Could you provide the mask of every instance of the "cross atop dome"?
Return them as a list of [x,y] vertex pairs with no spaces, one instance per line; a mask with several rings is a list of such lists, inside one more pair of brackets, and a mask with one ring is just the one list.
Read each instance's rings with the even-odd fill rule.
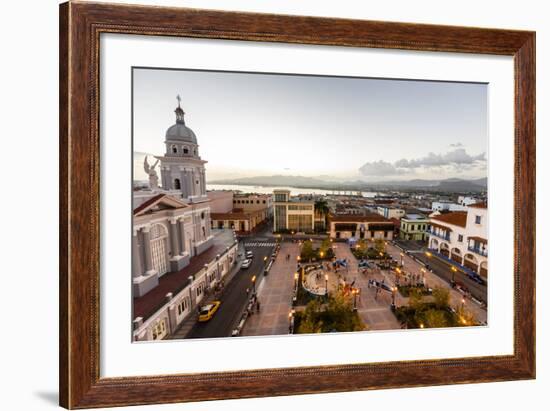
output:
[[180,105],[181,101],[181,98],[179,94],[178,94],[176,98],[178,102],[178,106],[175,111],[176,117],[176,123],[178,123],[185,124],[184,117],[185,112],[183,110]]

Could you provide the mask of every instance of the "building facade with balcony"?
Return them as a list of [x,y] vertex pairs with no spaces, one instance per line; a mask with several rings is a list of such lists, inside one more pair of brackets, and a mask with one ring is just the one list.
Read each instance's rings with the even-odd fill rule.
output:
[[487,207],[486,203],[477,203],[466,206],[466,211],[457,211],[440,214],[430,217],[430,225],[428,245],[430,249],[436,252],[487,278],[488,260],[488,252],[487,229],[488,220]]

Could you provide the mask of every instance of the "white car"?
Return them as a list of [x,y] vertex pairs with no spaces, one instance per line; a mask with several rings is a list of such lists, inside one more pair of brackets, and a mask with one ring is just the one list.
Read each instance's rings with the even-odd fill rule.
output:
[[253,255],[252,251],[247,251],[245,254],[246,258],[250,259],[253,258]]
[[245,269],[250,267],[252,261],[251,259],[247,259],[243,261],[241,265],[241,268],[245,268]]

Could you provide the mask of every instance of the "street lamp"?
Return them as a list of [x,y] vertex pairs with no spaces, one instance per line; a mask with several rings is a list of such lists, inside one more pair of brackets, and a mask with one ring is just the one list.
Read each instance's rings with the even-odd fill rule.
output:
[[401,261],[401,265],[403,268],[404,263],[403,265],[403,260],[404,254],[402,253],[400,253]]
[[392,294],[392,301],[391,306],[392,304],[392,309],[395,309],[395,299],[396,295],[397,287],[393,287],[391,288]]
[[451,269],[452,275],[452,279],[451,279],[453,286],[455,282],[455,273],[457,272],[457,268],[454,266],[452,266]]
[[359,290],[356,288],[355,287],[352,291],[352,293],[354,297],[354,301],[353,310],[355,311],[357,310],[356,299],[357,295]]
[[256,277],[255,275],[251,278],[253,293],[255,294],[256,289],[255,288]]
[[421,271],[422,278],[422,282],[425,287],[425,274],[426,270],[423,268],[419,271]]
[[299,273],[297,272],[295,272],[294,277],[295,285],[296,290],[298,286],[298,283]]
[[432,255],[432,253],[428,252],[427,252],[424,254],[428,257],[431,257]]
[[320,258],[323,258],[324,254],[324,252],[322,251],[320,251]]
[[325,274],[325,294],[328,298],[328,274]]

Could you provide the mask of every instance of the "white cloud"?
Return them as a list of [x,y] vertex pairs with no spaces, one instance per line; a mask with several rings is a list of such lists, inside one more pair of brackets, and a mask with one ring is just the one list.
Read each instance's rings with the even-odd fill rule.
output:
[[[381,160],[372,162],[368,162],[359,168],[360,173],[364,176],[369,177],[385,177],[416,173],[419,168],[424,171],[429,170],[437,170],[446,171],[454,169],[457,173],[474,168],[485,169],[486,165],[486,160],[485,153],[474,155],[468,154],[464,148],[456,148],[445,153],[441,153],[437,154],[432,152],[423,157],[414,159],[408,159],[404,158],[392,163]],[[462,143],[456,143],[458,146]]]

